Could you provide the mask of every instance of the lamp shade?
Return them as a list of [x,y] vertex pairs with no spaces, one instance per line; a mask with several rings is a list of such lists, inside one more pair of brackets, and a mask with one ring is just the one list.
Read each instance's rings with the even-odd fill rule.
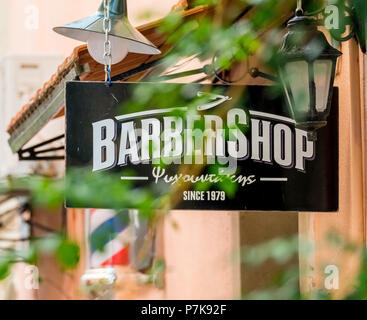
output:
[[[130,23],[127,16],[127,7],[126,0],[111,0],[110,5],[111,30],[109,34],[112,45],[115,42],[119,41],[123,43],[128,52],[132,52],[137,53],[153,55],[162,53],[158,49],[135,28]],[[103,1],[97,12],[91,16],[62,26],[56,27],[53,30],[57,33],[76,40],[87,42],[94,38],[98,38],[98,34],[104,34],[103,22],[104,20],[104,5]],[[103,39],[101,45],[103,51]]]

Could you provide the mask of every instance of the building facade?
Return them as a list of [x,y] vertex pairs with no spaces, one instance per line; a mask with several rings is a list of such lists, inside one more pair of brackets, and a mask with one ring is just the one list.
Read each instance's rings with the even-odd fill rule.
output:
[[[366,235],[366,117],[366,60],[354,39],[339,45],[343,55],[338,62],[335,85],[339,87],[339,209],[337,213],[257,212],[171,211],[156,228],[155,255],[165,260],[166,268],[162,287],[144,281],[146,274],[127,265],[116,267],[117,277],[115,293],[116,299],[238,299],[243,294],[266,286],[280,268],[270,263],[258,268],[241,263],[240,254],[241,248],[258,244],[271,239],[296,236],[313,244],[314,250],[310,253],[301,252],[294,262],[299,270],[301,291],[307,294],[319,289],[325,289],[337,297],[342,297],[352,290],[359,266],[359,260],[356,254],[342,252],[328,241],[330,233],[337,232],[345,241],[365,246]],[[65,227],[69,235],[81,244],[81,263],[76,271],[64,273],[59,272],[55,263],[46,257],[40,266],[40,273],[56,275],[49,283],[42,284],[38,294],[38,298],[86,298],[80,291],[80,280],[87,268],[89,256],[88,243],[85,237],[87,225],[86,218],[88,211],[77,209],[59,210],[58,215],[35,210],[33,218],[40,223],[59,229]],[[85,46],[74,49],[75,43],[60,39],[53,34],[48,34],[36,41],[31,41],[27,48],[36,47],[43,53],[55,50],[57,54],[68,55],[73,51],[71,58],[62,64],[60,68],[66,68],[71,60],[82,65],[89,64],[89,68],[78,74],[81,80],[104,80],[103,68],[95,64],[86,53]],[[41,22],[42,30],[50,30],[52,26],[80,17],[82,12],[87,16],[98,4],[80,0],[77,5],[54,7],[38,7],[47,12],[64,12],[58,18],[47,17],[49,24]],[[165,43],[156,32],[158,22],[140,26],[141,31],[156,45]],[[137,56],[128,56],[125,61],[114,68],[114,72],[120,74],[141,64]],[[268,81],[248,75],[236,84],[249,85],[269,85]],[[9,136],[14,137],[22,126],[23,110],[10,124]],[[21,147],[31,145],[49,135],[35,129],[38,133],[18,144]],[[331,267],[338,272],[338,286],[329,288],[325,285]],[[64,116],[62,105],[56,106],[51,118],[63,124]],[[198,61],[193,59],[180,65],[176,71],[185,71],[199,65]],[[187,18],[208,14],[203,8],[195,8],[186,11]],[[233,78],[246,72],[247,65],[240,65],[231,71]],[[159,1],[167,13],[175,3]],[[5,48],[15,48],[20,43],[11,38]],[[138,73],[127,79],[133,81],[142,79],[144,74]],[[257,57],[252,57],[251,64],[261,69]],[[196,79],[190,76],[181,78],[181,82],[190,82]],[[16,6],[9,6],[10,12],[23,11]],[[47,109],[50,104],[42,102],[38,107]],[[45,84],[55,90],[56,85],[49,81]],[[51,132],[60,133],[60,127],[56,130],[52,127]],[[19,38],[22,30],[14,34]],[[14,147],[12,151],[18,151],[19,147]],[[20,46],[19,52],[24,52]]]

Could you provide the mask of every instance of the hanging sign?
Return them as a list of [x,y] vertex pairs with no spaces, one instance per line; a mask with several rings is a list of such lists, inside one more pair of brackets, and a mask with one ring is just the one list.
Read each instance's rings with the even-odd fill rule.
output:
[[[143,186],[157,190],[169,190],[173,196],[172,208],[194,210],[237,210],[332,212],[338,210],[338,89],[334,90],[333,101],[327,125],[317,131],[317,141],[305,131],[298,128],[290,115],[285,103],[276,93],[276,88],[256,86],[192,85],[164,84],[168,96],[155,97],[153,105],[134,108],[133,98],[134,88],[139,85],[141,95],[162,84],[113,83],[109,88],[104,83],[71,81],[66,84],[66,160],[67,174],[76,169],[87,170],[92,175],[102,173],[113,173],[121,184],[130,183],[137,187]],[[170,88],[179,92],[187,104],[173,105]],[[66,198],[67,207],[91,207],[86,203],[74,203]]]

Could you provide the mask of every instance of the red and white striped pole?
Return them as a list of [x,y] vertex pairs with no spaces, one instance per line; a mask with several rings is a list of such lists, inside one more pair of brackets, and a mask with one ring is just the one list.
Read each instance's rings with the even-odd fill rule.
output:
[[[85,212],[85,217],[87,253],[87,270],[82,279],[82,284],[91,299],[113,299],[113,289],[116,278],[114,266],[130,266],[137,271],[146,269],[150,265],[153,258],[154,244],[154,237],[147,237],[149,230],[148,222],[139,218],[139,214],[138,210],[124,210],[117,212],[113,210],[101,209],[87,209]],[[137,253],[144,247],[143,256]]]
[[129,250],[131,243],[132,224],[129,223],[129,211],[117,212],[113,210],[97,209],[87,209],[85,212],[86,240],[87,248],[87,270],[82,279],[82,285],[89,294],[90,299],[95,299],[112,300],[114,295],[113,289],[116,278],[114,267],[118,265],[123,266],[129,265]]

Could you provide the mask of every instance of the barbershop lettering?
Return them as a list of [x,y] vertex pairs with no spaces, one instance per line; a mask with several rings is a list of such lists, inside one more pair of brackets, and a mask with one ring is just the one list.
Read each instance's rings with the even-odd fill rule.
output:
[[[238,161],[250,160],[267,164],[275,163],[285,168],[295,168],[301,171],[306,171],[306,161],[311,161],[315,156],[315,142],[307,140],[307,132],[296,128],[292,125],[262,119],[250,118],[244,109],[235,108],[228,111],[225,122],[221,117],[214,115],[193,115],[187,114],[185,119],[180,117],[166,116],[159,118],[136,119],[125,122],[120,122],[113,119],[105,119],[93,123],[93,171],[98,171],[111,169],[117,166],[136,165],[152,162],[158,164],[162,159],[165,164],[201,164],[205,163],[210,164],[216,163],[216,160],[230,157]],[[203,121],[205,125],[205,130],[195,128],[195,122]],[[250,128],[250,134],[246,135],[247,128]],[[229,130],[226,140],[226,126]]]

